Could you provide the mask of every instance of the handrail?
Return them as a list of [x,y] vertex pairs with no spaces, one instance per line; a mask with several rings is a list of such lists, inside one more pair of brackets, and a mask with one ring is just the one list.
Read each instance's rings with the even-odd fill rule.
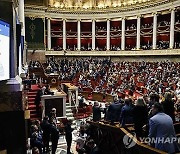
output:
[[[103,122],[99,122],[87,121],[92,127],[93,125],[92,129],[94,129],[93,132],[101,131],[100,132],[102,133],[100,134],[102,138],[104,137],[108,137],[108,135],[106,134],[110,133],[111,135],[109,140],[109,138],[107,139],[109,143],[113,141],[116,147],[113,147],[118,149],[118,153],[126,153],[137,154],[135,153],[141,154],[145,154],[143,153],[150,154],[167,154],[166,152],[159,150],[144,144],[137,140],[137,138],[130,133],[124,128],[117,126],[110,125],[108,124],[104,124]],[[127,149],[123,143],[124,136],[125,136],[135,143],[133,147]],[[100,146],[100,150],[103,146],[103,144],[108,144],[103,142],[103,143],[99,143],[99,144],[97,143],[98,146]],[[97,135],[92,137],[95,139],[95,143],[96,141],[98,142],[98,140],[96,140],[98,136]],[[107,145],[106,146],[106,150],[113,150],[109,148],[108,149]],[[103,151],[105,154],[109,152]]]

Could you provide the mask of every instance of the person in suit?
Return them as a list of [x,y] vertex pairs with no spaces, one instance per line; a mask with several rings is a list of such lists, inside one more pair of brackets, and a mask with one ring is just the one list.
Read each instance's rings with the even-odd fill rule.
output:
[[117,100],[115,100],[114,103],[112,103],[109,107],[108,112],[108,116],[109,118],[107,119],[113,123],[114,122],[118,122],[119,120],[119,116],[120,118],[121,111],[123,104]]
[[40,111],[40,106],[41,96],[43,95],[41,87],[40,88],[37,92],[35,99],[36,111],[38,116],[40,116],[41,112]]
[[96,121],[94,122],[99,121],[101,120],[101,112],[103,112],[103,111],[100,107],[98,102],[95,101],[94,103],[93,110],[93,121]]
[[50,129],[51,135],[52,149],[52,154],[55,154],[56,152],[58,142],[59,136],[59,130],[53,121],[52,117],[50,120],[51,128]]
[[65,136],[67,144],[67,154],[71,154],[70,150],[72,141],[72,134],[73,128],[71,127],[72,121],[70,120],[68,120],[66,125],[65,126]]
[[148,111],[147,107],[143,98],[138,98],[138,101],[137,99],[136,104],[134,108],[133,109],[133,118],[134,122],[135,132],[138,137],[142,137],[143,135],[143,126],[148,123]]
[[123,128],[126,124],[132,124],[133,122],[133,110],[132,99],[128,98],[129,99],[125,99],[125,105],[122,107],[120,117],[120,123]]
[[162,103],[164,109],[164,113],[165,113],[171,117],[174,123],[175,121],[175,114],[174,101],[172,99],[172,94],[170,92],[166,92],[164,98],[165,96],[165,99]]
[[50,113],[49,116],[49,120],[53,120],[51,121],[55,124],[53,125],[57,125],[57,121],[56,112],[56,108],[52,108]]
[[47,116],[45,116],[41,124],[41,127],[43,132],[42,136],[43,134],[42,138],[43,136],[43,141],[44,145],[43,150],[44,153],[49,151],[49,144],[50,138],[51,128],[51,124],[49,122],[49,117]]
[[109,109],[110,103],[108,101],[105,105],[104,112],[103,110],[104,116],[104,120],[107,121],[109,120]]
[[[175,153],[177,148],[178,147],[176,142],[173,140],[173,143],[172,141],[172,137],[174,140],[175,136],[176,137],[174,128],[173,123],[173,121],[171,117],[163,112],[163,108],[162,104],[158,103],[155,103],[152,107],[152,113],[154,116],[149,119],[149,135],[147,135],[151,138],[160,139],[161,141],[157,142],[154,143],[154,147],[160,150],[170,153]],[[170,142],[165,142],[167,140],[168,138]],[[163,140],[166,140],[164,141],[163,143]]]

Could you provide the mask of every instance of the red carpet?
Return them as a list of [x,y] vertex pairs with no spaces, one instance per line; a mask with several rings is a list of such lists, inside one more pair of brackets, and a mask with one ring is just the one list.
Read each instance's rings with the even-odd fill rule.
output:
[[36,106],[34,102],[35,100],[36,94],[39,89],[38,85],[31,85],[31,88],[28,93],[28,110],[30,110],[30,118],[31,120],[40,119],[40,116],[39,118],[36,112]]
[[89,105],[83,108],[78,108],[78,112],[74,111],[73,113],[75,113],[73,115],[75,119],[81,119],[86,118],[90,116],[91,116],[92,112],[92,107],[93,106]]

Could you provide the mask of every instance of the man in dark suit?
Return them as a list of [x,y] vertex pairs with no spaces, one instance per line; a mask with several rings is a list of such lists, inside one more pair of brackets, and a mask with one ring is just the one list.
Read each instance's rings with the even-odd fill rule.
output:
[[93,121],[96,121],[94,122],[99,121],[101,120],[101,112],[103,112],[103,111],[100,107],[98,102],[94,102],[93,111]]
[[51,125],[48,120],[49,120],[48,116],[45,116],[41,124],[41,126],[43,133],[43,141],[44,145],[43,150],[44,153],[49,151],[49,145],[50,137],[51,129]]
[[52,148],[52,154],[55,154],[56,152],[58,142],[59,136],[59,131],[57,127],[54,123],[52,118],[50,119],[51,127],[51,134]]
[[40,116],[41,112],[40,111],[40,106],[41,96],[43,95],[42,92],[41,86],[40,88],[37,92],[35,99],[36,111],[38,116]]
[[67,124],[65,126],[65,136],[67,144],[67,154],[71,154],[70,150],[72,141],[72,134],[73,128],[71,128],[72,121],[70,120],[68,120]]
[[[168,115],[163,112],[163,108],[162,104],[158,103],[155,103],[152,107],[152,113],[154,116],[150,118],[149,123],[149,137],[152,138],[159,139],[159,142],[157,141],[154,146],[158,149],[169,153],[175,153],[177,148],[177,144],[174,140],[176,137],[174,128],[172,118]],[[167,142],[168,141],[170,142]]]
[[115,99],[114,103],[113,103],[109,106],[108,113],[109,117],[108,115],[109,118],[107,119],[112,122],[118,122],[119,120],[120,115],[121,111],[121,109],[123,105],[120,101],[116,100]]
[[125,99],[125,105],[122,107],[120,116],[120,120],[121,126],[123,126],[124,128],[125,124],[132,124],[133,122],[133,108],[134,106],[132,104],[132,99],[128,98],[129,99]]

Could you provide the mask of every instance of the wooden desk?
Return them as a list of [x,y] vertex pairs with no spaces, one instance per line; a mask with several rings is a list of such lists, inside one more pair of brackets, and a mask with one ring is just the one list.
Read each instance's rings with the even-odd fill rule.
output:
[[88,100],[89,92],[85,91],[81,92],[81,95],[85,97],[84,98]]
[[102,102],[103,100],[103,98],[104,94],[99,92],[92,92],[92,99],[96,101]]
[[62,84],[67,86],[69,88],[67,89],[74,90],[78,89],[79,88],[70,83],[62,83]]

